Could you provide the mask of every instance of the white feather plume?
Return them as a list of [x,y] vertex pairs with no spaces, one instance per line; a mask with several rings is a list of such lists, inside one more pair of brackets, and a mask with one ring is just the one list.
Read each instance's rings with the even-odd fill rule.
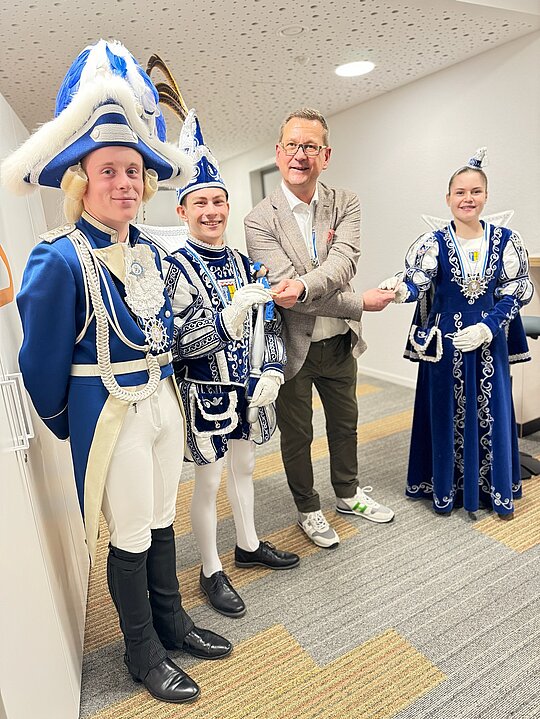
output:
[[124,108],[128,120],[133,130],[151,147],[159,154],[164,154],[182,170],[178,177],[160,182],[161,186],[175,188],[184,186],[193,171],[193,164],[180,149],[171,143],[162,143],[155,135],[151,136],[147,126],[138,113],[132,90],[122,78],[112,76],[99,76],[86,84],[84,91],[76,93],[69,105],[57,117],[43,125],[34,133],[15,151],[3,161],[0,167],[0,178],[3,185],[16,194],[22,195],[26,194],[36,187],[23,180],[37,164],[45,161],[60,152],[80,128],[89,120],[96,108],[103,104],[108,100],[116,101]]

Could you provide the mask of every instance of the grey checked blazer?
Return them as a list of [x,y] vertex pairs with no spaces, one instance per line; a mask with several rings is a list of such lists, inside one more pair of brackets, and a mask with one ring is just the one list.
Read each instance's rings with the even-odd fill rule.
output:
[[320,266],[314,269],[304,240],[282,189],[278,187],[271,195],[260,202],[245,219],[246,242],[248,254],[252,260],[262,262],[269,270],[269,279],[272,285],[284,279],[302,278],[308,289],[307,299],[288,309],[279,308],[283,318],[283,336],[288,359],[285,369],[285,380],[290,379],[300,370],[308,353],[316,317],[324,316],[344,319],[352,329],[352,353],[357,358],[366,348],[361,332],[362,299],[349,285],[355,274],[360,251],[360,208],[357,196],[349,191],[332,189],[319,182],[314,222],[317,250]]

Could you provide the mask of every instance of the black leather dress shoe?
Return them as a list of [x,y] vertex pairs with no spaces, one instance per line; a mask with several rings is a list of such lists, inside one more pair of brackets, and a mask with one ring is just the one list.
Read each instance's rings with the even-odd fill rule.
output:
[[150,694],[155,698],[162,701],[173,703],[181,703],[193,701],[199,696],[200,692],[199,686],[169,658],[165,658],[155,667],[150,670],[144,679],[134,678],[135,682],[142,682]]
[[222,571],[215,572],[210,578],[205,577],[201,567],[200,580],[200,585],[202,590],[207,597],[212,607],[218,612],[226,616],[233,617],[240,617],[245,613],[246,609],[245,604],[232,585],[226,574]]
[[230,654],[232,650],[232,645],[228,640],[209,630],[194,626],[192,630],[186,635],[181,646],[181,650],[195,657],[203,659],[220,659]]
[[245,568],[252,567],[257,565],[276,570],[290,569],[298,565],[300,561],[300,557],[296,554],[277,549],[274,545],[269,542],[260,542],[258,549],[250,552],[235,546],[235,562],[236,566]]

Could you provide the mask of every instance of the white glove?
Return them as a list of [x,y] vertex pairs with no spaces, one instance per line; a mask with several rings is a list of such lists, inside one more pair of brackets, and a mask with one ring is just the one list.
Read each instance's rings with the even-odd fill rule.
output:
[[409,294],[409,291],[406,284],[402,280],[402,275],[400,272],[399,274],[386,279],[378,285],[378,289],[389,290],[395,291],[395,297],[393,301],[395,303],[403,303],[407,298]]
[[243,334],[243,327],[247,316],[252,306],[270,301],[272,297],[268,289],[259,283],[254,283],[243,286],[234,293],[231,304],[224,308],[221,314],[224,325],[230,335],[235,339],[240,339]]
[[467,352],[475,350],[483,344],[489,344],[493,337],[492,333],[488,326],[483,323],[478,323],[457,331],[452,339],[455,348],[463,352]]
[[284,380],[282,374],[274,370],[263,372],[254,389],[252,398],[249,404],[249,408],[263,407],[268,405],[275,401],[278,395],[280,387]]

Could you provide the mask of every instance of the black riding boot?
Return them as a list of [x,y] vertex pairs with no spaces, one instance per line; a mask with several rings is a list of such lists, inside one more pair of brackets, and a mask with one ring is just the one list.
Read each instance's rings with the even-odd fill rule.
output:
[[152,543],[147,556],[147,569],[149,597],[154,627],[161,642],[166,649],[178,649],[202,659],[217,659],[228,655],[232,649],[232,643],[211,631],[196,627],[189,616],[182,607],[176,570],[176,553],[174,531],[172,525],[165,528],[152,530]]
[[178,703],[195,699],[199,693],[198,685],[168,658],[167,654],[157,635],[152,623],[152,616],[147,591],[147,572],[146,565],[148,552],[136,553],[128,552],[109,545],[109,552],[107,564],[107,576],[110,593],[118,613],[126,648],[124,660],[128,669],[135,680],[143,683],[152,696],[163,701]]

